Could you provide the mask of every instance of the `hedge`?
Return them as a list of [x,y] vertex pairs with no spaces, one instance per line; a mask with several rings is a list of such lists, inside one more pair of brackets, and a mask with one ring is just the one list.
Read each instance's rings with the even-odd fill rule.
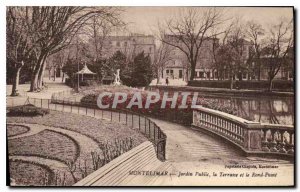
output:
[[27,104],[29,105],[18,106],[10,108],[8,110],[7,116],[43,116],[49,113],[49,109],[45,109],[39,108],[31,104]]
[[210,80],[212,81],[204,80],[193,80],[188,82],[188,86],[203,87],[220,88],[230,88],[230,81],[226,80],[227,81],[216,81]]
[[[261,81],[234,81],[233,86],[233,88],[238,89],[250,89],[254,90],[261,89],[268,89],[269,87],[269,81],[265,80]],[[194,81],[189,81],[188,84],[189,86],[200,87],[220,88],[230,88],[230,81],[226,80],[219,81],[215,81],[211,80],[212,81],[204,80],[192,80]],[[272,89],[277,90],[287,90],[289,91],[294,89],[294,81],[280,80],[273,80],[273,85]]]

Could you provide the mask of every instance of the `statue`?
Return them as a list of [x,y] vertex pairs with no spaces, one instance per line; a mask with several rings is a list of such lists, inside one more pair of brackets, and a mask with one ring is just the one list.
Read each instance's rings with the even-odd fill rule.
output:
[[117,73],[116,74],[114,73],[115,78],[114,83],[114,85],[121,85],[120,78],[120,69],[117,69]]

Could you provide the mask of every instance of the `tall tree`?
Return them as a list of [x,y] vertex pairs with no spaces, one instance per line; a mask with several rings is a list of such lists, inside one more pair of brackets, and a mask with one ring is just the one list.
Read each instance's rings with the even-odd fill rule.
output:
[[145,56],[144,52],[140,52],[134,59],[133,66],[133,72],[132,76],[133,82],[132,86],[137,87],[143,87],[148,86],[151,82],[153,77],[153,73],[151,65],[151,60],[149,55]]
[[283,66],[289,64],[290,60],[289,54],[294,47],[294,45],[293,20],[289,21],[282,19],[279,23],[272,25],[269,30],[269,37],[267,40],[267,44],[265,48],[263,49],[262,53],[268,66],[269,91],[272,91],[273,81],[275,77]]
[[223,54],[225,50],[222,49],[224,49],[228,39],[228,37],[232,30],[234,25],[233,21],[224,31],[222,38],[219,38],[217,30],[212,30],[213,38],[212,48],[210,50],[209,48],[209,53],[212,58],[213,62],[213,71],[217,71],[217,76],[218,80],[223,79],[224,79],[225,71],[226,67],[225,69],[226,64],[224,64],[223,55]]
[[227,47],[232,50],[231,51],[233,62],[229,64],[232,65],[231,68],[233,71],[232,70],[230,74],[231,82],[236,74],[238,78],[241,82],[242,78],[242,74],[246,72],[248,72],[248,67],[247,62],[249,55],[249,49],[252,43],[246,40],[246,36],[245,27],[239,19],[236,19],[232,30],[228,36],[227,42],[228,46]]
[[157,79],[157,84],[160,83],[160,78],[164,75],[162,75],[168,61],[172,60],[173,53],[174,47],[171,46],[167,44],[163,43],[162,44],[161,43],[157,49],[155,49],[153,65],[154,69],[156,73]]
[[6,34],[7,40],[6,38],[7,56],[7,64],[8,68],[12,71],[13,77],[13,83],[11,95],[14,96],[18,95],[18,89],[20,73],[22,67],[30,62],[30,57],[32,53],[34,45],[30,40],[30,34],[26,28],[26,23],[23,17],[25,16],[20,13],[28,11],[26,7],[7,7],[6,14],[7,25],[6,26]]
[[203,9],[195,8],[186,8],[181,14],[179,18],[171,19],[167,20],[164,25],[160,25],[159,27],[162,34],[165,34],[161,39],[162,42],[179,49],[183,52],[189,62],[191,71],[190,80],[193,80],[195,76],[195,70],[197,62],[199,58],[200,53],[203,42],[212,37],[210,31],[220,25],[225,21],[222,9],[218,8],[201,8]]
[[143,87],[148,86],[151,82],[153,77],[153,73],[151,64],[151,60],[149,55],[145,55],[143,51],[134,58],[133,62],[126,63],[126,67],[121,68],[121,77],[122,83],[128,86],[137,87]]
[[115,12],[115,8],[109,7],[97,7],[93,8],[89,7],[36,7],[26,7],[26,9],[21,9],[21,14],[26,23],[25,29],[27,30],[30,35],[31,44],[35,45],[33,49],[35,60],[33,64],[33,72],[31,76],[31,82],[30,91],[35,91],[40,85],[39,83],[42,79],[45,68],[45,61],[48,56],[53,54],[63,49],[69,45],[73,38],[78,32],[87,22],[91,18],[96,15],[101,15],[103,19],[114,19],[118,20],[119,12]]
[[[90,40],[90,44],[92,55],[93,53],[94,60],[103,60],[106,55],[106,49],[107,49],[111,48],[109,42],[108,44],[109,38],[108,40],[109,36],[114,30],[119,29],[126,26],[125,22],[121,20],[111,19],[108,18],[104,20],[101,15],[94,15],[90,20],[85,31],[85,32]],[[120,8],[118,11],[122,11]]]
[[248,39],[252,42],[253,46],[252,53],[253,53],[252,62],[254,62],[255,72],[257,71],[258,80],[262,79],[261,78],[261,54],[263,46],[263,38],[265,34],[265,31],[261,24],[260,25],[257,21],[251,20],[253,21],[248,21],[246,25],[246,34]]

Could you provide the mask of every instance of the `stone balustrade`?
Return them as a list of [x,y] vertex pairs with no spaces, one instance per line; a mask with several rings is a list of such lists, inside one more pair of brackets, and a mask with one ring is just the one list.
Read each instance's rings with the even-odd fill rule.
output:
[[294,156],[294,127],[291,125],[265,124],[262,123],[249,121],[239,117],[222,112],[202,107],[199,107],[193,111],[193,127],[207,131],[208,131],[221,137],[232,143],[238,147],[248,155],[259,154],[259,155]]

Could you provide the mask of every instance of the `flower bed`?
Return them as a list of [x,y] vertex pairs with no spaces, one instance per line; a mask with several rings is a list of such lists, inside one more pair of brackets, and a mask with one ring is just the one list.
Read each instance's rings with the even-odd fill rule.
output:
[[28,162],[19,160],[10,160],[9,164],[10,172],[11,185],[24,186],[40,186],[51,185],[53,182],[54,178],[54,174],[52,170],[49,167],[32,162]]
[[17,155],[34,156],[38,156],[56,160],[66,163],[71,161],[72,162],[76,160],[79,154],[79,148],[78,144],[74,140],[69,137],[57,132],[45,130],[37,134],[31,136],[8,140],[8,147],[9,155]]
[[[65,164],[68,167],[61,170],[59,170],[60,174],[55,174],[54,184],[49,184],[57,186],[71,185],[75,183],[123,153],[142,143],[147,140],[142,134],[126,125],[121,124],[98,119],[91,117],[74,114],[55,111],[50,111],[50,113],[44,116],[26,117],[7,117],[7,123],[18,123],[39,124],[49,126],[54,128],[57,127],[73,131],[86,136],[94,140],[99,146],[99,150],[90,152],[80,151],[80,155],[78,154],[79,150],[70,147],[70,141],[66,140],[62,142],[52,135],[57,133],[51,130],[50,139],[49,135],[49,131],[44,131],[34,135],[17,139],[12,139],[8,140],[9,144],[9,155],[15,155],[13,154],[32,156],[30,155],[51,159],[58,160]],[[24,185],[34,182],[38,182],[37,179],[29,178],[34,181],[26,181]],[[50,168],[56,170],[55,166]],[[67,139],[72,139],[66,136]],[[63,134],[59,135],[64,137]]]
[[7,136],[10,137],[20,135],[25,133],[29,131],[30,129],[29,127],[21,125],[7,125]]
[[100,145],[104,143],[114,141],[117,139],[125,139],[131,137],[133,140],[133,145],[134,147],[142,143],[147,140],[142,134],[135,130],[134,130],[128,126],[124,125],[120,126],[120,123],[114,122],[105,121],[91,117],[74,114],[55,111],[50,111],[50,113],[42,117],[41,116],[31,117],[8,117],[7,120],[8,123],[20,123],[39,124],[48,126],[53,127],[58,127],[77,132],[87,136],[94,140]]

